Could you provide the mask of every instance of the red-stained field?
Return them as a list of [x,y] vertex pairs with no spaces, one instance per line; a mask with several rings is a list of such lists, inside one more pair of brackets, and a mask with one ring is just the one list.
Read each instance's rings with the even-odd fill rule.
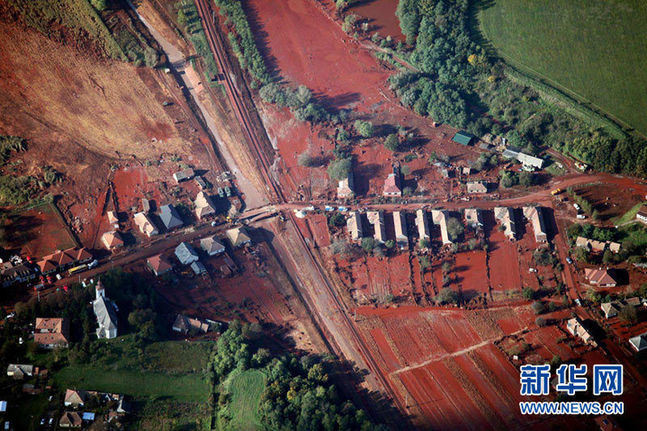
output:
[[52,253],[56,250],[62,250],[76,246],[75,242],[68,232],[64,223],[56,212],[52,204],[45,204],[9,217],[5,230],[7,232],[5,240],[7,249],[16,247],[21,249],[21,254],[39,258]]
[[482,293],[487,293],[489,289],[486,261],[486,252],[481,250],[473,250],[475,251],[464,252],[456,254],[455,268],[455,272],[458,277],[458,285],[467,297]]
[[504,291],[509,290],[521,290],[521,278],[519,264],[519,258],[516,244],[507,239],[503,232],[497,229],[493,229],[490,235],[489,242],[490,246],[488,251],[489,255],[490,284],[494,290]]
[[521,306],[472,311],[443,308],[424,309],[413,307],[404,307],[396,309],[362,309],[357,311],[363,318],[358,321],[379,364],[388,374],[393,387],[399,388],[399,396],[407,403],[417,425],[434,429],[489,429],[518,428],[522,422],[518,409],[519,396],[518,371],[507,358],[493,343],[508,335],[527,328],[533,331],[537,329],[533,322],[534,316],[528,306]]
[[[333,108],[352,108],[359,116],[371,120],[377,125],[403,125],[415,131],[416,139],[421,146],[416,149],[419,159],[409,162],[412,175],[419,177],[418,187],[434,194],[448,189],[438,177],[437,168],[428,166],[427,156],[432,150],[467,160],[475,158],[478,153],[475,149],[452,143],[451,138],[456,131],[446,126],[434,127],[431,119],[421,117],[402,107],[389,90],[386,80],[394,72],[378,62],[362,44],[345,34],[338,23],[328,17],[316,3],[309,0],[289,0],[278,2],[251,0],[244,5],[251,20],[256,39],[270,68],[290,85],[306,85],[320,101]],[[306,151],[313,157],[331,157],[332,139],[320,137],[320,129],[293,120],[287,111],[263,104],[265,126],[283,161],[283,183],[305,195],[327,194],[326,174],[323,168],[308,169],[297,166],[297,156]],[[375,140],[352,146],[357,162],[355,170],[357,194],[379,194],[392,161],[403,159],[404,153],[393,154]]]

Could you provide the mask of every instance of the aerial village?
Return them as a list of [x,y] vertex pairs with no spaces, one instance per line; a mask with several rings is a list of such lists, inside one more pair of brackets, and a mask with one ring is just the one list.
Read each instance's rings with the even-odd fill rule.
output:
[[[520,429],[528,426],[519,410],[519,370],[523,364],[624,364],[626,404],[633,417],[641,417],[647,383],[647,185],[642,178],[598,172],[582,161],[543,145],[519,146],[510,141],[514,127],[477,134],[434,121],[400,102],[387,79],[409,64],[384,57],[395,43],[363,33],[361,41],[343,28],[371,28],[371,20],[345,21],[346,2],[295,2],[322,26],[319,32],[282,22],[299,16],[282,2],[249,2],[260,12],[254,25],[268,32],[268,50],[276,50],[275,39],[308,40],[316,49],[334,51],[338,70],[311,71],[320,59],[306,48],[277,50],[276,62],[311,114],[319,97],[336,107],[323,121],[300,121],[289,103],[270,102],[254,78],[235,59],[242,54],[215,35],[232,29],[229,18],[217,17],[205,0],[193,1],[194,19],[179,25],[187,3],[161,11],[148,0],[124,14],[148,33],[166,59],[154,68],[128,65],[128,73],[151,94],[145,101],[163,122],[119,120],[142,133],[113,141],[97,162],[89,151],[70,163],[85,170],[58,177],[21,205],[7,205],[0,259],[0,366],[0,429],[89,429],[204,429],[173,421],[190,411],[210,430],[218,408],[232,403],[230,379],[213,371],[218,345],[227,329],[245,324],[245,340],[268,343],[229,376],[278,352],[340,359],[344,368],[320,379],[339,379],[369,406],[378,399],[371,415],[423,429]],[[28,150],[9,152],[2,173],[27,172]],[[188,43],[201,31],[204,50],[218,62],[215,74]],[[619,429],[612,417],[601,415],[585,419],[589,429]],[[564,425],[561,418],[540,418],[531,425]],[[199,22],[205,27],[184,38],[184,27]],[[91,101],[104,91],[90,77]],[[311,40],[312,34],[336,35],[332,39]],[[75,147],[69,144],[61,158],[74,156]],[[143,102],[119,96],[144,111]],[[578,428],[578,419],[566,418],[567,425]],[[295,75],[309,85],[289,81]],[[564,399],[551,393],[545,400]]]

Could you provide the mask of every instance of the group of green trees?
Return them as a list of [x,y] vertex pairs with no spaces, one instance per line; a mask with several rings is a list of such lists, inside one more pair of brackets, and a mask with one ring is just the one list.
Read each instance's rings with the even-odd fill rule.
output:
[[312,93],[306,86],[300,85],[294,90],[287,86],[275,82],[271,82],[260,88],[259,94],[264,101],[275,104],[281,107],[289,107],[295,118],[300,121],[308,121],[312,123],[319,123],[325,121],[336,121],[334,117],[313,97]]
[[178,24],[184,31],[187,35],[197,53],[203,60],[206,68],[206,72],[211,79],[219,73],[214,56],[208,44],[202,23],[198,15],[196,6],[193,0],[184,0],[178,4],[177,20]]
[[505,188],[512,187],[516,185],[521,185],[527,187],[531,186],[535,184],[536,180],[535,173],[523,171],[518,173],[513,171],[502,170],[499,172],[500,180],[500,185]]
[[255,42],[253,34],[241,2],[237,0],[214,0],[221,14],[227,16],[233,24],[238,37],[229,32],[229,41],[242,67],[247,70],[256,81],[256,85],[269,83],[271,79],[262,55],[259,50]]
[[420,71],[405,70],[390,78],[390,84],[404,105],[410,107],[419,114],[431,116],[434,120],[465,129],[479,137],[488,132],[506,135],[511,143],[528,153],[537,154],[539,147],[550,146],[590,164],[597,170],[642,175],[647,175],[647,146],[642,139],[626,135],[620,130],[577,118],[565,109],[555,109],[554,97],[514,71],[502,61],[489,57],[486,51],[472,38],[471,17],[477,5],[469,0],[400,0],[397,9],[401,29],[412,49],[409,53],[401,50],[400,54]]
[[[381,430],[385,428],[371,422],[364,411],[355,407],[353,403],[345,398],[331,381],[331,375],[336,372],[336,363],[319,357],[288,354],[277,357],[272,355],[268,349],[259,346],[260,334],[259,328],[255,329],[234,320],[219,339],[210,366],[214,374],[214,381],[218,399],[216,415],[225,429],[229,429],[229,421],[233,413],[229,408],[230,397],[223,384],[231,373],[244,371],[252,369],[261,371],[266,377],[265,385],[258,408],[258,416],[263,429],[282,430]],[[250,405],[249,409],[254,409],[255,405]]]

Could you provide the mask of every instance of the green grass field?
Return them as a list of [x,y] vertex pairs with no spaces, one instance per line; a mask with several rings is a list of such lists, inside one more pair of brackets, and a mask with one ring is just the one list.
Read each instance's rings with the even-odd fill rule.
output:
[[145,372],[124,369],[116,370],[106,370],[86,365],[69,366],[56,373],[54,379],[59,388],[75,388],[125,394],[138,398],[145,397],[163,397],[170,398],[180,401],[206,402],[208,396],[209,389],[201,374],[177,375],[170,375],[163,373]]
[[483,34],[506,61],[523,71],[546,80],[559,89],[591,103],[612,117],[633,127],[641,133],[647,135],[647,77],[647,56],[644,55],[647,37],[647,3],[643,0],[494,0],[479,13],[480,28]]
[[258,408],[261,396],[265,387],[265,376],[261,371],[255,370],[247,370],[232,377],[228,387],[229,392],[232,396],[230,407],[233,417],[231,423],[232,429],[238,429],[242,431],[246,431],[260,429],[261,425],[258,416]]

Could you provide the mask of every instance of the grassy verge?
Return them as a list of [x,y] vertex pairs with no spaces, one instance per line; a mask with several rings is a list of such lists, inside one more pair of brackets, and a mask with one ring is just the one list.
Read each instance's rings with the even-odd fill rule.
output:
[[[486,6],[479,12],[480,28],[484,35],[494,46],[500,55],[525,73],[529,72],[567,95],[565,108],[574,115],[587,117],[590,123],[612,125],[607,121],[626,123],[636,128],[644,135],[647,131],[647,122],[642,114],[647,108],[647,102],[641,96],[647,89],[647,60],[642,56],[636,56],[647,37],[647,31],[644,25],[647,14],[647,3],[634,0],[498,0]],[[543,85],[524,83],[554,96],[558,94],[554,91],[547,90]],[[593,111],[603,111],[609,119]]]
[[620,225],[631,221],[634,220],[637,213],[640,209],[643,204],[644,203],[639,203],[635,205],[623,215],[612,220],[612,222],[616,225]]
[[231,402],[230,407],[232,414],[232,419],[230,425],[235,429],[245,431],[261,429],[261,425],[258,415],[258,409],[261,397],[265,387],[266,376],[259,370],[248,370],[231,376],[227,386],[228,391],[231,397]]
[[[178,23],[184,30],[197,53],[205,62],[207,77],[210,81],[219,74],[215,59],[207,41],[205,33],[198,15],[195,3],[191,0],[183,0],[180,4],[178,11]],[[210,82],[214,86],[219,84],[216,82]]]
[[156,372],[143,372],[136,370],[105,370],[89,365],[73,365],[64,368],[54,375],[54,380],[59,388],[78,388],[131,395],[136,398],[148,397],[153,398],[163,397],[179,401],[202,402],[207,400],[209,391],[202,375],[172,375]]

